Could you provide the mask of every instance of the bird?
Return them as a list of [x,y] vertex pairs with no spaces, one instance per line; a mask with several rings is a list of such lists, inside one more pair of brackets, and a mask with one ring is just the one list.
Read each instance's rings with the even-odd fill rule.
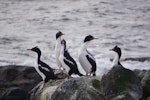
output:
[[57,78],[54,73],[52,68],[48,65],[42,61],[41,62],[40,56],[41,58],[41,51],[37,46],[30,49],[26,49],[29,50],[30,50],[37,53],[38,57],[37,56],[37,61],[38,67],[35,67],[35,68],[38,73],[42,78],[45,84],[46,83],[51,79],[54,80],[54,79],[58,79]]
[[76,62],[71,56],[66,48],[66,41],[63,39],[61,42],[61,50],[59,58],[60,62],[61,60],[62,65],[66,71],[69,76],[67,77],[70,78],[72,74],[76,74],[80,76],[82,76],[84,75],[80,73],[77,66]]
[[116,55],[113,61],[112,66],[114,66],[118,65],[122,66],[120,62],[121,54],[122,54],[121,49],[121,48],[116,45],[113,49],[110,49],[110,50],[115,52],[116,54]]
[[60,72],[62,65],[59,59],[61,47],[61,36],[64,35],[61,31],[60,31],[56,33],[56,38],[55,51],[56,64],[58,65],[59,69]]
[[87,46],[90,41],[96,39],[98,38],[96,38],[91,35],[87,35],[84,40],[83,46],[82,44],[80,51],[79,49],[78,58],[79,62],[82,67],[85,71],[87,76],[90,75],[91,77],[91,73],[93,76],[96,76],[96,70],[97,68],[96,61],[93,55],[87,50]]

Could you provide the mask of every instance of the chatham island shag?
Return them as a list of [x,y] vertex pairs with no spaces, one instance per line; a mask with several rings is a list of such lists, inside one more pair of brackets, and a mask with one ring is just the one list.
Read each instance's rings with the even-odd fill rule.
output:
[[80,50],[79,51],[78,56],[79,62],[82,67],[85,71],[87,76],[90,75],[91,77],[91,73],[93,76],[96,76],[96,71],[97,67],[96,62],[94,56],[90,53],[89,52],[87,49],[88,42],[89,43],[91,40],[98,39],[92,36],[93,35],[89,35],[85,37],[83,45],[82,45]]
[[47,83],[51,78],[52,80],[57,79],[57,78],[54,73],[52,68],[48,65],[42,61],[41,62],[40,56],[41,58],[41,50],[36,46],[36,47],[31,48],[33,49],[28,49],[26,50],[30,50],[37,53],[38,57],[37,58],[37,62],[38,66],[36,67],[35,68],[38,73],[42,78],[44,82],[43,86],[41,87],[43,88],[46,82]]
[[66,71],[68,75],[68,78],[70,78],[72,74],[76,74],[80,76],[84,76],[79,72],[77,65],[75,61],[71,56],[66,48],[66,41],[63,39],[61,42],[61,50],[59,58],[60,62],[61,60],[62,65]]
[[60,60],[59,59],[61,47],[61,36],[64,35],[61,31],[60,31],[56,33],[56,40],[55,49],[55,53],[56,63],[59,68],[58,72],[62,70],[61,69],[62,65]]
[[121,54],[121,48],[120,48],[117,46],[116,46],[112,49],[110,49],[110,50],[115,52],[116,54],[116,55],[113,61],[112,66],[112,67],[115,66],[119,65],[122,66],[120,62]]

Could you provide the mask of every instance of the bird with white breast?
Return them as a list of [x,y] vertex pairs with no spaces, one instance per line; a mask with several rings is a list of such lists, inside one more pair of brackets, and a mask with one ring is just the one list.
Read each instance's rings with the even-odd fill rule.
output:
[[116,55],[113,61],[112,66],[112,67],[117,66],[117,65],[122,66],[120,62],[121,54],[122,54],[121,49],[120,47],[116,46],[112,49],[110,49],[110,50],[115,52],[116,54]]
[[93,55],[87,50],[87,46],[90,41],[96,39],[98,39],[92,36],[93,35],[89,35],[85,37],[83,45],[82,45],[80,50],[78,54],[78,56],[79,62],[82,67],[86,73],[86,75],[90,75],[93,74],[91,75],[96,76],[96,70],[97,68],[96,61]]
[[57,34],[56,32],[56,40],[55,51],[55,55],[56,63],[59,68],[58,72],[55,73],[59,73],[61,70],[62,65],[59,59],[61,47],[61,36],[64,35],[60,30]]
[[45,86],[45,82],[46,84],[50,79],[54,80],[57,79],[57,78],[54,73],[52,68],[48,65],[42,61],[41,61],[40,57],[41,59],[41,50],[36,46],[36,47],[31,48],[33,49],[28,49],[26,50],[30,50],[37,53],[38,57],[37,58],[37,62],[38,66],[35,66],[35,68],[38,73],[42,78],[44,82],[44,83],[41,87],[41,89]]

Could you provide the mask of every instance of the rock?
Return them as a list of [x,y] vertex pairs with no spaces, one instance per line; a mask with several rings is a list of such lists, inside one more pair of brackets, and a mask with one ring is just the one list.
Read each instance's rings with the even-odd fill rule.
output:
[[[2,92],[8,88],[16,86],[22,88],[26,89],[24,90],[31,93],[30,100],[139,100],[142,95],[142,86],[143,84],[144,89],[144,93],[143,98],[145,98],[141,100],[144,100],[149,97],[149,79],[150,71],[141,71],[137,70],[133,72],[133,71],[117,66],[112,68],[107,74],[103,76],[101,81],[100,76],[93,77],[89,77],[85,76],[76,78],[69,79],[63,79],[51,80],[43,86],[43,83],[39,74],[35,71],[34,67],[22,66],[2,66],[4,67],[0,67],[0,94],[1,96]],[[57,73],[58,78],[66,78],[67,76],[66,74],[62,73]],[[6,94],[8,94],[8,91],[3,94],[3,98]],[[142,85],[141,86],[140,80],[141,78],[142,84]],[[2,97],[0,100],[4,100]],[[139,78],[137,76],[138,74]]]
[[146,98],[150,96],[150,70],[146,72],[141,82],[143,87],[143,98]]
[[4,90],[5,92],[5,89],[16,86],[26,89],[28,91],[29,91],[34,87],[41,81],[41,77],[39,75],[36,71],[34,67],[26,66],[12,65],[8,65],[10,66],[0,66],[0,77],[1,75],[0,80],[0,97],[2,94]]
[[2,78],[6,81],[12,81],[16,79],[18,73],[19,73],[17,69],[10,67],[8,68],[6,69],[8,70],[4,70],[1,75]]
[[[34,67],[28,66],[13,65],[10,65],[6,66],[0,66],[0,77],[1,75],[0,80],[0,97],[2,94],[5,90],[5,89],[16,86],[26,89],[28,92],[33,89],[36,85],[42,81],[42,80],[41,76],[37,73]],[[57,73],[56,76],[58,76],[60,78],[66,78],[67,76],[67,75],[61,72],[62,73]]]
[[67,80],[69,79],[60,80],[56,80],[54,81],[50,80],[43,89],[40,89],[41,85],[41,82],[37,87],[32,93],[30,99],[31,100],[105,100],[104,96],[101,94],[100,89],[100,76],[96,76],[98,77],[86,77],[74,78]]
[[30,93],[30,100],[52,100],[50,99],[51,97],[51,96],[58,86],[66,80],[62,79],[59,79],[61,80],[51,80],[45,84],[44,88],[43,86],[43,82],[41,82],[34,88],[33,89]]
[[78,78],[70,79],[61,84],[56,90],[53,94],[51,98],[51,100],[105,100],[104,96],[100,93],[100,79],[93,77],[80,77],[82,78]]
[[142,86],[140,80],[135,74],[134,72],[128,69],[126,69],[121,66],[115,66],[105,75],[103,75],[101,82],[101,91],[106,98],[108,100],[139,100],[142,96]]
[[29,95],[27,91],[19,87],[10,87],[12,88],[8,88],[4,93],[0,99],[1,100],[29,100]]
[[146,74],[147,70],[140,70],[136,69],[135,71],[134,69],[134,73],[138,76],[141,81],[145,75],[145,72]]
[[143,96],[141,100],[147,100],[146,97],[147,99],[150,95],[150,70],[134,70],[134,71],[136,74],[140,79],[142,84],[143,90]]
[[58,86],[53,86],[46,88],[42,93],[40,99],[43,100],[51,100],[51,97],[53,93],[54,93]]

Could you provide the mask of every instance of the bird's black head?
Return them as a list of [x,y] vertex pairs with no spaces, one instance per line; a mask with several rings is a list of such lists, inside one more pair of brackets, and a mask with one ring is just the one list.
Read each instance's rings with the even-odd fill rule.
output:
[[60,36],[64,35],[61,31],[60,31],[56,33],[56,38],[57,40]]
[[61,44],[65,46],[66,49],[66,41],[63,39],[61,42]]
[[34,47],[30,49],[27,49],[33,51],[39,54],[40,55],[41,55],[41,51],[37,46],[35,47]]
[[120,48],[117,46],[116,46],[112,49],[111,50],[116,52],[119,56],[120,59],[121,55],[121,48]]
[[84,42],[84,43],[88,41],[90,41],[94,39],[97,39],[91,35],[89,35],[85,37]]

